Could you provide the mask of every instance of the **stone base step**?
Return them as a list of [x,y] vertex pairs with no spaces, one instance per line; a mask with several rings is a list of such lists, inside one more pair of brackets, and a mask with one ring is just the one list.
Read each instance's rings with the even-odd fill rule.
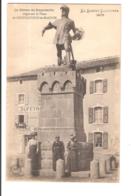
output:
[[90,171],[79,171],[77,172],[72,172],[71,175],[72,177],[76,177],[77,179],[77,177],[84,178],[89,178],[90,176]]
[[[50,177],[55,178],[56,178],[56,172],[51,169],[48,169],[44,170],[46,169],[41,169],[39,172],[39,176],[43,177],[47,177],[52,178]],[[72,177],[75,178],[73,177],[80,178],[90,178],[90,171],[80,171],[78,172],[71,172],[71,177]]]
[[39,171],[39,175],[42,177],[55,177],[56,176],[56,172],[51,169],[42,169]]

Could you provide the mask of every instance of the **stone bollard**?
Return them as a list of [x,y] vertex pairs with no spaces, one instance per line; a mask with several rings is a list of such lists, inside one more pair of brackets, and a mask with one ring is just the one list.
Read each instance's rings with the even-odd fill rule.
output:
[[98,179],[99,177],[99,161],[97,160],[93,160],[91,163],[90,171],[90,175],[91,179]]
[[105,177],[106,173],[106,163],[105,159],[100,159],[99,162],[99,173],[100,177]]
[[56,162],[56,178],[58,179],[62,179],[60,178],[64,177],[64,168],[65,170],[64,165],[64,160],[60,159],[59,158]]
[[31,159],[25,159],[25,165],[24,172],[25,176],[30,177],[32,174],[31,161]]
[[65,177],[70,177],[71,175],[71,160],[69,160],[69,157],[67,152],[65,152],[65,161],[64,159],[65,163],[65,175],[64,173]]
[[106,173],[110,173],[111,169],[111,165],[110,158],[107,158],[106,161]]

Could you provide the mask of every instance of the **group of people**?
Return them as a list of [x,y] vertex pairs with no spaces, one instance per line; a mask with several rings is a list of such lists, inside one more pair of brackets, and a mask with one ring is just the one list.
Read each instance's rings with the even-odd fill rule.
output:
[[67,144],[67,153],[65,153],[65,147],[63,142],[61,140],[60,142],[60,137],[58,136],[56,136],[55,140],[52,146],[53,162],[53,170],[56,171],[56,163],[58,159],[61,159],[65,161],[65,173],[68,177],[69,175],[70,177],[71,171],[77,171],[78,169],[78,164],[77,166],[78,160],[77,162],[78,158],[78,143],[76,137],[77,136],[71,135],[69,142]]
[[[56,170],[56,164],[57,160],[61,159],[65,161],[65,175],[70,177],[71,171],[77,171],[78,167],[77,162],[78,164],[78,143],[76,137],[77,136],[71,135],[70,138],[69,142],[67,144],[67,149],[66,151],[65,146],[63,142],[63,141],[60,140],[60,136],[56,136],[55,139],[55,140],[52,145],[52,163],[53,163],[52,168],[55,172]],[[33,176],[38,169],[38,157],[39,151],[40,151],[38,142],[36,137],[37,135],[36,133],[32,133],[31,135],[31,139],[29,141],[27,145],[27,151],[26,149],[27,155],[27,156],[31,161],[31,166],[32,174]]]

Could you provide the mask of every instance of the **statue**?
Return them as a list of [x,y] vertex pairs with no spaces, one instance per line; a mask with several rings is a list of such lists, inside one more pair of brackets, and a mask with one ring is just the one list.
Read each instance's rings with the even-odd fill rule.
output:
[[[68,7],[65,5],[64,5],[60,7],[61,11],[62,11],[61,18],[53,22],[54,23],[49,22],[49,24],[44,28],[42,32],[42,36],[44,35],[45,31],[53,28],[56,29],[56,33],[55,37],[54,42],[56,45],[58,61],[58,65],[61,66],[59,65],[65,64],[69,66],[70,67],[75,66],[76,60],[75,62],[73,52],[71,44],[72,40],[77,40],[81,39],[82,35],[82,31],[78,30],[80,29],[75,28],[75,24],[74,21],[69,18],[68,19],[69,11],[69,7]],[[65,58],[63,60],[62,57],[62,50],[65,50],[66,54]],[[75,35],[71,37],[70,32],[72,30],[74,34]],[[72,56],[72,61],[71,59]]]

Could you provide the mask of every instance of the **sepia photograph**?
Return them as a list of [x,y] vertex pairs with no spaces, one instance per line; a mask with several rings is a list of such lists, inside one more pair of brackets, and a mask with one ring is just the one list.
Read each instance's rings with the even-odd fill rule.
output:
[[101,183],[105,182],[110,183],[118,183],[120,179],[119,170],[120,172],[120,98],[121,32],[121,5],[117,4],[66,4],[8,3],[7,8],[7,72],[6,81],[7,85],[6,92],[6,177],[7,181],[37,181],[60,182],[85,182],[90,183],[94,182]]

